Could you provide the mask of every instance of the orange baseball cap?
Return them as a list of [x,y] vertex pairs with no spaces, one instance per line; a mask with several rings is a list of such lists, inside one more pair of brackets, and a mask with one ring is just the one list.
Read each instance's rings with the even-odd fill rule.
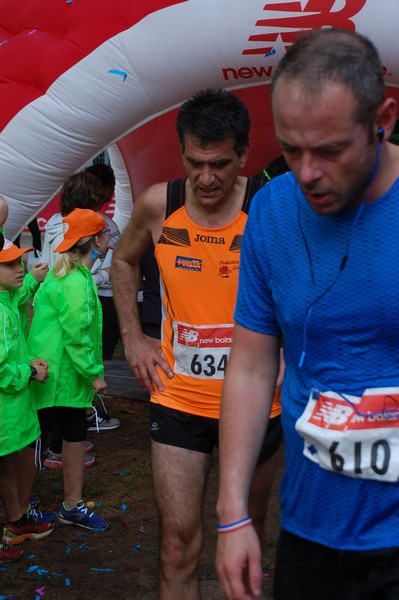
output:
[[54,252],[65,252],[71,248],[82,238],[97,234],[104,230],[106,227],[106,223],[103,217],[98,213],[89,209],[82,209],[76,208],[69,214],[63,218],[64,236],[64,240],[55,248]]
[[13,261],[19,258],[25,253],[32,251],[35,248],[31,247],[19,248],[9,240],[5,238],[4,240],[4,244],[3,248],[0,252],[0,263],[4,263]]

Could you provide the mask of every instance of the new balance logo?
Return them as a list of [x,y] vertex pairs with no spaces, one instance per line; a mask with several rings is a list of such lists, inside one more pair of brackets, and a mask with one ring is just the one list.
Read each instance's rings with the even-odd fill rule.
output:
[[227,81],[231,79],[237,80],[238,79],[249,79],[255,77],[262,78],[270,78],[272,74],[272,66],[251,67],[245,66],[247,67],[241,67],[237,69],[233,68],[234,67],[223,68],[222,71],[223,78]]
[[253,43],[252,47],[244,49],[243,55],[264,55],[272,52],[275,43],[279,40],[284,43],[286,50],[295,41],[300,31],[328,27],[336,27],[354,30],[355,26],[353,19],[364,7],[367,0],[341,0],[339,9],[335,9],[336,0],[308,0],[304,6],[304,0],[268,3],[264,8],[265,18],[256,21],[256,27],[265,28],[263,33],[258,33],[249,37],[248,42]]
[[[241,52],[245,56],[269,57],[275,55],[278,59],[293,44],[301,31],[329,27],[337,27],[351,30],[355,29],[354,17],[359,14],[368,0],[341,0],[337,9],[337,0],[300,0],[292,1],[288,0],[277,2],[267,2],[263,9],[263,17],[255,22],[256,33],[248,37],[248,46]],[[238,68],[230,67],[225,67],[221,69],[223,79],[227,81],[257,79],[270,80],[273,74],[274,66],[266,60],[267,64],[258,66],[245,65]]]

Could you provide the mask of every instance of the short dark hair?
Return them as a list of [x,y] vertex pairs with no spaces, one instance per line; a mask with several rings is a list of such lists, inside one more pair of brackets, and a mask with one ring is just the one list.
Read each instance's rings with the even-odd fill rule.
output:
[[382,65],[377,51],[372,42],[362,35],[353,31],[334,28],[310,31],[300,35],[281,60],[274,74],[271,86],[271,95],[280,78],[294,79],[300,81],[310,93],[316,95],[323,90],[323,84],[329,81],[341,83],[351,90],[358,106],[354,118],[357,123],[369,127],[373,124],[379,107],[384,99],[384,83]]
[[248,109],[238,96],[227,90],[209,88],[196,93],[193,97],[182,104],[178,114],[176,125],[180,144],[184,153],[184,135],[188,134],[194,137],[200,145],[205,147],[210,144],[220,142],[230,138],[234,138],[234,149],[239,157],[244,153],[249,144],[249,133],[251,124]]
[[60,202],[60,211],[62,216],[65,217],[76,208],[89,209],[96,211],[99,209],[102,192],[102,186],[99,180],[90,173],[86,172],[79,172],[67,178],[65,181],[61,191]]
[[92,174],[100,180],[101,184],[104,188],[115,188],[115,177],[114,172],[111,166],[105,163],[96,163],[86,168],[85,171]]

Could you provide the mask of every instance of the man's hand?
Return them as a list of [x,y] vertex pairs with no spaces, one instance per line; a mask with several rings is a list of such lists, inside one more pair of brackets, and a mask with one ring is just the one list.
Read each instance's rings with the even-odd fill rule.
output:
[[162,383],[157,371],[157,367],[162,368],[169,378],[173,378],[173,373],[168,364],[163,358],[160,351],[161,346],[159,340],[147,336],[143,334],[138,339],[137,337],[128,342],[124,339],[124,347],[125,355],[140,386],[151,394],[154,390],[154,385],[160,391],[164,390]]
[[218,539],[216,563],[216,567],[221,584],[227,600],[252,600],[260,597],[261,593],[262,576],[261,567],[261,553],[259,541],[256,532],[252,525],[250,525],[238,530],[219,534]]
[[47,362],[43,359],[35,359],[30,361],[30,365],[34,368],[35,368],[37,372],[37,377],[36,375],[35,381],[42,383],[44,383],[49,376]]
[[36,262],[33,266],[31,270],[31,273],[34,278],[41,284],[44,280],[49,271],[49,267],[48,263],[44,262]]
[[94,380],[92,381],[92,385],[96,394],[105,394],[107,390],[107,385],[104,379],[99,376]]

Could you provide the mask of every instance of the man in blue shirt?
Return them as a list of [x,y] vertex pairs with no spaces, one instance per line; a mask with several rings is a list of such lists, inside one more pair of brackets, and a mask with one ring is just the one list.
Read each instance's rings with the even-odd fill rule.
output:
[[385,97],[382,67],[376,50],[368,39],[349,31],[325,29],[301,36],[284,56],[275,73],[271,91],[276,134],[291,172],[275,179],[258,193],[251,207],[242,248],[234,340],[223,391],[220,428],[221,483],[218,504],[219,526],[218,571],[227,599],[241,600],[259,597],[261,585],[260,549],[247,510],[247,492],[277,376],[279,341],[283,337],[286,368],[282,396],[286,470],[281,489],[282,528],[277,551],[274,600],[370,600],[399,598],[399,529],[398,525],[399,487],[399,303],[398,241],[399,207],[399,148],[387,142],[396,120],[396,101]]

